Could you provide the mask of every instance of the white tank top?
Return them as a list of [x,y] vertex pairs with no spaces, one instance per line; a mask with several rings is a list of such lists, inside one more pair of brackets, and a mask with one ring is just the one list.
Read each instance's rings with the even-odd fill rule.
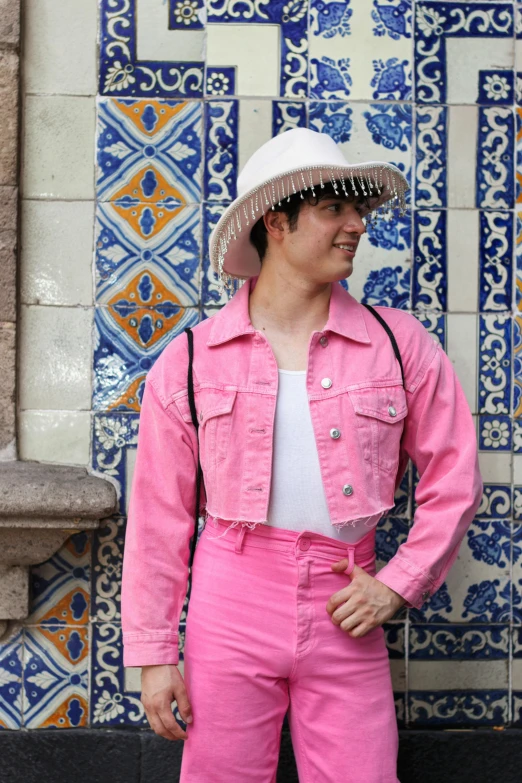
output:
[[272,475],[267,524],[277,527],[301,531],[305,529],[349,543],[357,542],[375,526],[384,513],[351,521],[340,527],[332,525],[328,511],[306,389],[306,371],[279,370],[279,382],[275,413]]

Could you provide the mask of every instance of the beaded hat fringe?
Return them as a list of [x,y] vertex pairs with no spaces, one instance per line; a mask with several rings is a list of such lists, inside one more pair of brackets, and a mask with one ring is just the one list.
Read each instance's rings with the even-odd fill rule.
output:
[[[217,251],[217,258],[219,286],[221,293],[241,286],[248,278],[233,275],[224,271],[224,259],[231,241],[237,239],[237,234],[253,226],[268,209],[274,209],[275,204],[281,205],[281,200],[290,200],[291,195],[299,193],[304,200],[303,191],[310,189],[314,197],[316,187],[324,188],[322,172],[328,167],[315,166],[293,170],[267,181],[237,200],[234,208],[220,229],[219,233],[213,240],[213,244]],[[337,183],[341,181],[341,188],[347,198],[351,194],[367,196],[375,199],[375,205],[371,206],[366,219],[369,225],[375,225],[378,218],[390,218],[395,210],[402,217],[406,212],[405,194],[408,189],[405,179],[397,176],[396,169],[382,164],[372,164],[351,167],[343,169],[330,167],[327,171],[335,193],[339,194]],[[313,183],[313,168],[319,169],[319,183]],[[351,193],[346,190],[345,176],[350,181]]]

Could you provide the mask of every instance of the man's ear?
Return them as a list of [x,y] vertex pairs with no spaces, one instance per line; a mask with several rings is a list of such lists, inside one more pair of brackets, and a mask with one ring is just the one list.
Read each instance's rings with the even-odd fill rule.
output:
[[281,212],[269,209],[263,216],[263,220],[268,234],[275,238],[282,238],[287,225],[288,220],[286,214]]

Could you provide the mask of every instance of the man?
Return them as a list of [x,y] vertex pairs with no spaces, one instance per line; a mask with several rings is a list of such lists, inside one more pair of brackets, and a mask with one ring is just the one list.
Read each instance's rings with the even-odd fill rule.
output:
[[[168,739],[185,739],[180,781],[269,783],[275,779],[282,721],[287,710],[300,780],[396,783],[398,736],[388,656],[382,625],[403,606],[418,607],[443,584],[483,494],[474,426],[466,399],[448,357],[413,315],[393,308],[365,309],[338,282],[350,276],[367,221],[393,204],[402,211],[407,183],[399,170],[387,163],[349,164],[329,136],[298,128],[268,141],[249,159],[238,180],[238,197],[226,210],[211,236],[210,257],[224,287],[236,279],[247,280],[218,314],[194,327],[194,387],[199,433],[192,424],[187,378],[187,339],[183,333],[172,341],[147,376],[126,535],[122,591],[122,618],[125,666],[142,666],[142,700],[153,731]],[[375,532],[378,521],[389,509],[410,457],[421,476],[416,491],[417,511],[408,538],[379,573],[375,568]],[[196,549],[184,648],[185,682],[178,670],[178,628],[187,587],[190,538],[194,530],[195,482],[198,448],[205,481],[206,525]],[[174,699],[188,728],[183,731],[170,710]]]

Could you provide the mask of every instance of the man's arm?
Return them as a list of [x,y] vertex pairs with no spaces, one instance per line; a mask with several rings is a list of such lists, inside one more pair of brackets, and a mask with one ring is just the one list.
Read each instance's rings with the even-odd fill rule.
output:
[[441,347],[437,347],[425,373],[413,392],[407,394],[409,412],[406,419],[402,447],[415,464],[420,476],[415,495],[417,507],[408,537],[388,563],[375,575],[377,579],[404,597],[406,606],[420,609],[425,601],[439,589],[457,557],[460,545],[481,501],[483,486],[479,469],[476,432],[469,406],[451,361]]
[[196,457],[195,453],[196,435],[188,429],[193,426],[184,422],[175,404],[164,405],[152,381],[147,375],[141,410],[136,458],[125,537],[122,582],[121,614],[124,649],[124,667],[179,663],[178,627],[188,583],[189,542],[194,530]]

